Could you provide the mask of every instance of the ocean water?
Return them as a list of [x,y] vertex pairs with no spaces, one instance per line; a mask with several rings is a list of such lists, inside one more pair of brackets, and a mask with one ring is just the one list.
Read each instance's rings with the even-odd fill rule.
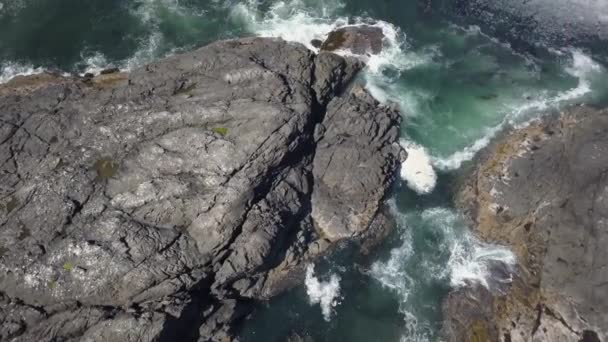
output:
[[[0,0],[0,83],[15,76],[48,70],[80,74],[113,66],[127,70],[165,56],[196,48],[214,40],[253,35],[279,37],[309,46],[313,38],[322,39],[337,26],[365,23],[381,27],[386,35],[384,52],[369,59],[361,80],[379,101],[397,103],[404,117],[400,143],[410,152],[388,204],[397,226],[384,243],[368,255],[345,243],[333,254],[308,267],[304,284],[266,303],[260,303],[239,334],[241,341],[283,341],[294,332],[317,341],[440,341],[441,302],[449,290],[475,281],[492,289],[510,279],[496,279],[488,269],[499,262],[511,270],[516,261],[507,247],[482,243],[472,236],[460,213],[451,204],[455,184],[476,156],[503,127],[525,124],[543,114],[575,103],[608,104],[607,37],[601,24],[608,19],[608,8],[601,1],[579,0],[485,1],[437,0],[131,0]],[[517,38],[505,27],[511,22],[518,24]],[[562,18],[569,32],[562,38],[558,24]],[[533,18],[529,27],[523,18]]]

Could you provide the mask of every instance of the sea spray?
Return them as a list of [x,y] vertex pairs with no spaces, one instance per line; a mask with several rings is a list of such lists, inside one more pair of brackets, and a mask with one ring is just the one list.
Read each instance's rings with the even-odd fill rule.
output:
[[321,13],[307,7],[301,1],[279,1],[270,6],[269,10],[263,13],[259,11],[256,4],[251,2],[239,3],[232,10],[231,15],[231,19],[236,22],[245,26],[247,30],[259,36],[266,37],[274,37],[281,38],[285,40],[300,43],[312,50],[318,52],[318,48],[312,45],[311,40],[318,39],[322,40],[326,38],[327,34],[336,28],[347,24],[348,18],[334,17],[335,8],[329,9],[325,8]]
[[420,194],[429,194],[434,188],[437,181],[437,176],[431,162],[431,159],[425,148],[410,141],[402,140],[401,144],[407,153],[407,158],[402,164],[400,173],[402,178],[406,183],[408,187]]
[[230,19],[238,25],[243,25],[250,32],[263,37],[276,37],[289,41],[301,43],[317,53],[319,49],[310,42],[314,39],[324,40],[329,32],[348,23],[348,18],[339,16],[338,12],[344,5],[339,1],[323,1],[310,3],[298,0],[276,1],[265,11],[260,10],[258,2],[254,1],[245,1],[237,4],[232,8]]
[[400,293],[405,295],[409,294],[411,289],[401,287],[411,282],[407,269],[408,263],[416,260],[420,255],[415,251],[422,246],[415,245],[414,240],[416,234],[433,240],[425,241],[433,244],[441,253],[420,261],[431,261],[417,265],[427,267],[419,270],[428,276],[427,280],[448,280],[452,287],[462,286],[470,282],[476,282],[486,286],[492,275],[489,271],[488,265],[494,263],[502,263],[509,267],[515,264],[515,258],[511,251],[505,247],[481,242],[472,235],[464,223],[463,219],[454,210],[445,208],[432,208],[417,212],[412,212],[405,214],[395,213],[396,206],[391,199],[391,207],[403,234],[401,236],[402,244],[391,251],[391,256],[387,261],[374,264],[372,271],[388,288],[398,288]]
[[328,281],[319,280],[315,275],[314,265],[310,264],[306,270],[305,284],[308,297],[311,305],[317,304],[320,305],[323,316],[326,321],[330,321],[333,309],[333,308],[339,304],[340,294],[340,277],[335,274],[331,274]]
[[41,67],[35,67],[31,65],[26,64],[22,64],[11,62],[0,64],[0,84],[8,82],[11,79],[17,76],[24,76],[41,73],[45,71],[45,69]]
[[470,283],[479,283],[487,288],[493,275],[489,270],[491,265],[495,263],[502,263],[509,271],[515,263],[515,257],[509,249],[502,246],[484,243],[475,238],[465,224],[463,219],[454,210],[443,208],[432,208],[424,210],[420,215],[423,222],[433,227],[441,237],[440,249],[449,250],[449,257],[442,272],[435,273],[441,278],[448,278],[452,287],[464,286]]
[[88,73],[96,74],[108,67],[110,64],[107,60],[106,56],[99,52],[95,52],[87,55],[81,52],[81,58],[83,61],[80,66],[78,64],[79,69],[84,69],[84,71],[79,75],[83,76]]
[[400,310],[404,316],[406,327],[402,341],[428,341],[433,334],[433,322],[428,320],[429,315],[422,314],[426,309],[418,304],[418,299],[431,289],[454,288],[473,283],[477,283],[487,287],[491,290],[501,290],[493,287],[493,284],[503,284],[511,280],[503,274],[494,275],[491,271],[498,265],[509,273],[514,271],[515,257],[507,247],[483,243],[473,236],[459,214],[452,209],[438,207],[417,211],[413,210],[404,213],[397,208],[396,200],[392,199],[389,203],[389,207],[395,217],[401,244],[393,249],[385,260],[376,261],[372,266],[369,274],[386,288],[394,292],[400,300]]
[[[139,47],[135,53],[129,58],[121,63],[121,68],[125,70],[131,70],[144,64],[152,61],[157,58],[159,58],[161,53],[160,48],[162,44],[163,36],[158,32],[154,32],[145,40],[141,41]],[[173,53],[170,52],[166,55],[170,55]]]

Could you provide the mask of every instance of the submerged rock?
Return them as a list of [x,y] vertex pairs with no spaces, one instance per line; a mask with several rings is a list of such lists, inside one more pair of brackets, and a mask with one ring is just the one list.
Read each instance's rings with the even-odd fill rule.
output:
[[362,64],[328,53],[314,54],[302,46],[275,39],[253,38],[218,42],[195,51],[161,60],[129,73],[104,74],[89,80],[44,75],[25,78],[0,86],[0,112],[4,113],[0,128],[0,290],[0,340],[31,341],[79,340],[90,341],[224,341],[233,338],[231,328],[248,313],[246,302],[270,297],[301,281],[307,264],[341,239],[380,235],[378,225],[386,222],[378,208],[391,183],[401,150],[396,141],[400,117],[396,112],[377,103],[362,88],[347,88]]
[[480,285],[453,291],[443,305],[446,316],[445,332],[449,341],[606,341],[608,337],[608,269],[604,263],[608,258],[608,251],[605,247],[608,237],[608,179],[605,174],[608,163],[608,112],[579,107],[555,117],[545,119],[513,132],[495,142],[481,158],[475,170],[459,194],[458,202],[472,220],[476,233],[485,240],[510,246],[517,256],[519,268],[510,285],[498,293],[491,293]]
[[321,50],[328,51],[347,50],[354,54],[360,55],[373,54],[378,54],[382,51],[384,35],[382,28],[368,25],[357,25],[355,26],[349,26],[341,27],[331,32],[321,46]]

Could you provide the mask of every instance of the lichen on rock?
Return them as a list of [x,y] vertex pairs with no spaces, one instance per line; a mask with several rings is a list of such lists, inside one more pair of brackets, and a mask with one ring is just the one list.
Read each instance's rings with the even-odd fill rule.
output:
[[97,173],[98,179],[106,179],[114,176],[118,169],[118,165],[112,158],[108,157],[102,157],[95,162],[94,167]]

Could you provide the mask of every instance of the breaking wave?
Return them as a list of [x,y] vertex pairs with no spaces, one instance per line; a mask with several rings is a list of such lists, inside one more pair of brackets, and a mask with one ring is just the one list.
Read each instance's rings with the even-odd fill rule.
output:
[[[400,300],[400,310],[404,317],[406,325],[402,341],[421,342],[430,340],[433,335],[433,322],[425,319],[420,312],[426,310],[417,300],[429,289],[439,288],[446,283],[455,288],[474,283],[480,284],[492,290],[500,290],[499,285],[511,282],[510,274],[514,271],[515,257],[509,249],[504,247],[480,242],[470,233],[460,216],[453,210],[445,208],[432,208],[417,212],[400,213],[393,199],[389,204],[396,219],[402,244],[392,250],[386,260],[378,261],[372,265],[370,275],[384,286],[394,292]],[[497,268],[503,272],[494,272]]]
[[285,40],[300,43],[315,51],[319,50],[310,43],[314,39],[324,39],[328,33],[337,27],[348,24],[348,17],[335,17],[337,11],[342,5],[334,2],[329,5],[322,3],[316,6],[310,7],[300,1],[280,1],[275,3],[266,11],[259,10],[257,4],[252,1],[237,4],[232,11],[231,18],[238,23],[244,25],[248,31],[264,37],[279,37]]
[[340,294],[340,277],[334,274],[330,275],[328,280],[326,281],[319,280],[315,275],[314,265],[310,264],[306,270],[305,285],[310,305],[318,304],[321,308],[324,319],[329,322],[334,308],[339,304]]
[[11,79],[17,76],[25,76],[44,72],[46,69],[39,67],[35,67],[31,65],[15,63],[10,62],[8,63],[0,64],[0,84],[7,82]]
[[402,163],[401,172],[401,177],[406,183],[408,187],[420,194],[429,194],[434,188],[437,181],[437,175],[432,165],[431,158],[424,147],[421,146],[409,141],[402,140],[401,144],[408,154],[407,159]]

